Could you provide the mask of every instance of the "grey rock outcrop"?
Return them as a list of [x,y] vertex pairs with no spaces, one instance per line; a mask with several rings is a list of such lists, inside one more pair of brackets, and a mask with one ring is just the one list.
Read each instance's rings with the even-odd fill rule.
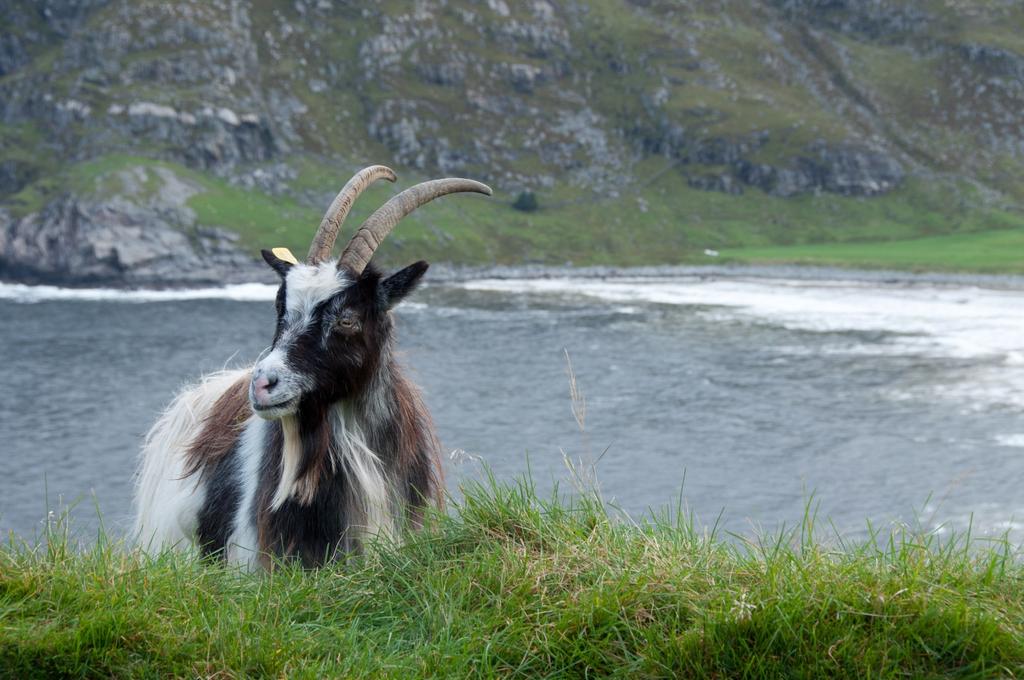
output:
[[49,204],[43,211],[14,220],[7,212],[0,212],[0,277],[38,283],[137,287],[150,286],[210,285],[267,279],[262,269],[238,248],[238,237],[220,229],[202,228],[186,234],[164,214],[120,200],[92,203],[67,197]]
[[117,199],[107,202],[93,203],[66,196],[49,204],[44,210],[14,220],[7,212],[0,212],[0,277],[33,282],[129,286],[215,285],[268,278],[251,257],[240,251],[235,234],[208,228],[186,233],[166,215]]
[[239,245],[237,235],[220,229],[199,226],[186,200],[197,190],[165,168],[147,169],[140,167],[117,174],[123,188],[116,197],[100,199],[65,193],[39,211],[15,218],[7,211],[0,211],[0,277],[39,282],[128,286],[209,285],[268,279],[264,270]]
[[269,126],[256,114],[239,114],[231,109],[206,107],[196,112],[178,111],[170,107],[149,102],[136,102],[126,107],[117,104],[108,110],[108,118],[125,127],[131,136],[160,143],[173,150],[187,165],[207,169],[215,169],[223,165],[232,166],[240,163],[272,160],[278,150],[278,144]]
[[850,196],[872,196],[887,192],[899,185],[905,174],[901,165],[892,156],[851,145],[835,146],[819,143],[810,148],[807,154],[797,157],[789,167],[779,167],[740,160],[733,165],[737,178],[745,184],[757,187],[770,194],[787,197],[810,191],[825,191]]

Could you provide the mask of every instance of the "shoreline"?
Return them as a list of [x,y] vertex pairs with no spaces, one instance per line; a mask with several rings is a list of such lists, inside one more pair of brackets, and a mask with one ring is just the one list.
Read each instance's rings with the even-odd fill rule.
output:
[[456,282],[485,279],[539,279],[562,278],[594,279],[753,279],[815,281],[841,281],[892,284],[925,284],[1018,289],[1024,289],[1024,275],[959,272],[923,272],[883,269],[862,269],[813,265],[761,265],[739,264],[677,265],[653,265],[629,267],[607,266],[567,266],[533,265],[512,266],[504,265],[480,267],[442,264],[432,266],[430,274],[435,282]]
[[[448,284],[487,279],[512,280],[545,279],[616,280],[700,280],[733,279],[848,282],[887,285],[908,285],[967,286],[997,289],[1024,290],[1024,274],[1006,274],[935,272],[877,269],[861,269],[812,265],[761,265],[739,264],[617,266],[495,265],[456,265],[442,263],[431,265],[427,283]],[[277,286],[276,278],[257,276],[250,280],[241,280],[236,276],[222,283],[198,285],[194,282],[169,281],[152,285],[140,286],[105,285],[91,281],[77,282],[63,278],[50,281],[35,278],[29,281],[12,278],[0,278],[0,288],[15,288],[21,291],[39,291],[47,289],[72,293],[69,297],[90,292],[101,294],[128,293],[177,294],[236,290],[257,286]]]

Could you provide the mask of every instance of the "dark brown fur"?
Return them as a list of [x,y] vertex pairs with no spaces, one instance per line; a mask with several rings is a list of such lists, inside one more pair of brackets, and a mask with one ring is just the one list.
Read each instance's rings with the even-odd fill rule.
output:
[[423,403],[419,390],[394,367],[392,373],[399,434],[397,468],[407,471],[404,494],[408,509],[408,521],[417,529],[422,525],[423,507],[432,501],[439,510],[444,508],[443,481],[443,469],[440,457],[440,443],[437,438],[429,411]]
[[190,445],[186,453],[185,476],[190,476],[211,468],[230,452],[242,430],[245,422],[252,413],[248,395],[250,376],[247,372],[227,389],[217,400],[204,418],[202,428]]

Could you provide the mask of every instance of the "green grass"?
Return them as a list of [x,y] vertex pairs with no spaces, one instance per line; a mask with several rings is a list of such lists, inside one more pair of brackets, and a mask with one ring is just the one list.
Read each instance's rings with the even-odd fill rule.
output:
[[[1024,214],[989,204],[970,183],[908,181],[899,189],[881,197],[865,198],[822,194],[781,199],[751,188],[738,196],[692,189],[664,159],[652,159],[636,166],[637,183],[622,187],[616,198],[562,184],[536,193],[540,209],[526,213],[511,208],[516,196],[498,191],[494,197],[454,196],[440,199],[408,216],[379,250],[379,261],[394,267],[419,259],[470,264],[640,265],[710,262],[703,250],[716,249],[731,261],[790,262],[904,269],[1019,273],[1024,271]],[[308,154],[290,159],[297,172],[285,195],[273,196],[236,187],[219,178],[172,163],[137,156],[111,155],[65,168],[59,176],[47,175],[7,200],[6,206],[17,215],[36,210],[68,188],[83,196],[101,198],[116,195],[143,202],[160,191],[162,181],[155,170],[170,171],[197,191],[188,201],[199,226],[217,226],[240,234],[242,246],[255,255],[260,248],[285,246],[302,256],[332,195],[357,168]],[[345,228],[346,234],[395,193],[426,177],[401,171],[398,184],[376,183],[356,204]],[[131,191],[126,190],[125,173],[131,173]]]
[[300,257],[304,255],[322,216],[322,212],[286,198],[274,197],[256,192],[249,192],[219,180],[205,179],[203,191],[189,200],[189,206],[195,211],[200,224],[222,227],[240,234],[244,245],[254,252],[262,248],[289,247]]
[[495,677],[747,677],[751,678],[890,677],[1012,678],[1024,676],[1024,570],[1006,543],[972,547],[966,539],[947,541],[905,530],[856,546],[817,542],[811,522],[773,539],[740,544],[705,536],[684,523],[650,522],[639,525],[610,516],[595,499],[538,501],[530,485],[469,487],[462,505],[398,548],[378,545],[366,555],[315,573],[283,565],[269,574],[249,575],[173,553],[147,558],[105,541],[77,553],[57,534],[45,548],[0,548],[0,677]]
[[721,254],[726,260],[766,263],[788,263],[861,267],[890,268],[900,270],[963,271],[1024,274],[1024,229],[948,235],[890,242],[824,244],[782,247],[726,249]]
[[[951,233],[976,234],[984,241],[983,231],[999,238],[1024,229],[1024,215],[984,205],[971,186],[909,181],[903,188],[884,197],[864,198],[823,195],[783,199],[750,189],[738,197],[679,186],[677,172],[662,161],[649,161],[636,170],[645,180],[624,188],[617,198],[563,186],[537,193],[541,209],[526,214],[511,208],[515,196],[498,192],[492,199],[462,195],[441,199],[407,217],[380,250],[383,262],[396,264],[418,258],[476,264],[515,263],[639,265],[706,261],[704,248],[761,247],[844,241],[888,243]],[[913,267],[975,271],[1015,271],[1011,253],[1004,252],[990,264],[983,257],[953,261],[931,248],[924,248]],[[349,171],[307,158],[293,186],[306,192],[317,188],[326,195],[345,180]],[[377,184],[357,203],[349,222],[355,225],[392,193],[423,178],[402,173],[398,185]],[[281,231],[282,245],[304,249],[320,215]],[[868,260],[860,264],[887,267],[886,259]]]

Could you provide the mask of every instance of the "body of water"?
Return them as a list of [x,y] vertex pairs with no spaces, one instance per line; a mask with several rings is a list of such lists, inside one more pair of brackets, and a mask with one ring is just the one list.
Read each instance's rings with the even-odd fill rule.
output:
[[[864,536],[868,520],[881,527],[900,521],[939,531],[972,527],[975,534],[1009,534],[1019,542],[1024,533],[1024,288],[922,283],[693,276],[672,278],[478,280],[427,286],[399,309],[399,337],[405,363],[424,390],[446,448],[457,453],[445,463],[450,489],[479,472],[479,458],[502,480],[529,472],[542,491],[568,482],[563,456],[596,460],[596,476],[605,499],[632,514],[680,506],[696,514],[698,522],[746,535],[799,523],[809,502],[844,535]],[[252,362],[273,336],[273,288],[256,284],[219,290],[156,292],[74,291],[0,284],[0,343],[8,372],[0,397],[0,527],[30,538],[42,528],[47,512],[77,501],[75,526],[85,533],[97,526],[97,504],[108,528],[126,527],[136,455],[143,433],[177,389],[205,371]],[[581,430],[571,406],[566,349],[585,403]]]

